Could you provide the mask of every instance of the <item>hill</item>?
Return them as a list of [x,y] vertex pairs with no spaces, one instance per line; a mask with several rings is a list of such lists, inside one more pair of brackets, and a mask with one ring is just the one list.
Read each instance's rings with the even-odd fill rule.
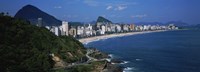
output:
[[99,16],[97,20],[97,22],[101,22],[108,23],[113,23],[111,21],[101,16]]
[[62,24],[62,22],[54,17],[48,14],[34,6],[30,5],[27,5],[25,6],[17,12],[15,16],[13,17],[18,18],[19,18],[23,19],[28,20],[32,23],[30,24],[37,24],[37,22],[38,18],[42,18],[43,22],[43,25],[46,26],[57,26]]
[[57,57],[65,62],[65,64],[76,62],[80,62],[86,59],[86,50],[82,44],[74,38],[66,36],[58,37],[45,28],[41,28],[30,24],[29,21],[22,20],[14,18],[13,17],[0,15],[0,65],[0,71],[3,72],[50,72],[55,65],[56,62],[52,59],[52,54],[53,54]]

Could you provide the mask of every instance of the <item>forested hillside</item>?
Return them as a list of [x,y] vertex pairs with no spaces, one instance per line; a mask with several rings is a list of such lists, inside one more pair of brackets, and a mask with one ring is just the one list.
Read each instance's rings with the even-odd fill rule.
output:
[[27,21],[22,20],[18,19],[5,15],[1,12],[0,19],[0,71],[3,72],[47,72],[52,71],[52,67],[53,68],[55,63],[52,59],[51,53],[60,58],[67,63],[77,62],[87,58],[85,56],[86,51],[83,45],[78,41],[71,37],[64,36],[60,37],[55,36],[55,35],[45,28],[42,28],[32,25]]

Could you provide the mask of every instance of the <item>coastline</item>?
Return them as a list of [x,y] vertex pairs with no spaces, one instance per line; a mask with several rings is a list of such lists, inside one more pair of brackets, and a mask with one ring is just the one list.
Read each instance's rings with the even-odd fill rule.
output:
[[[78,40],[83,44],[88,44],[88,43],[101,40],[106,39],[118,37],[128,36],[135,35],[143,34],[150,33],[161,32],[170,31],[172,30],[157,30],[153,31],[148,31],[134,32],[123,33],[113,34],[98,36],[92,37],[80,39]],[[112,54],[108,54],[108,55],[110,58],[105,59],[108,61],[108,65],[111,66],[107,69],[109,70],[116,69],[117,70],[121,70],[118,72],[128,72],[132,70],[134,68],[130,67],[121,67],[119,66],[127,63],[130,61],[118,60],[119,59],[114,59]]]
[[168,30],[157,30],[155,31],[148,31],[134,32],[124,33],[112,34],[99,36],[91,37],[87,38],[79,39],[80,42],[84,44],[88,44],[88,43],[100,40],[105,39],[117,37],[120,37],[134,35],[143,34],[150,33],[159,32],[170,31]]

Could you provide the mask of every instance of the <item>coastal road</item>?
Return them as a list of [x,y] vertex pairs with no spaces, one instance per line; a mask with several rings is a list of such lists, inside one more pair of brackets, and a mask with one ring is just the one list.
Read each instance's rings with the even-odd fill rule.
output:
[[[98,61],[102,61],[107,60],[107,58],[101,59],[97,59],[89,56],[89,54],[93,53],[95,51],[88,49],[87,50],[86,56],[88,59],[88,61],[81,63],[72,63],[69,65],[61,68],[66,68],[64,69],[70,68],[76,66],[82,65],[86,65],[92,62]],[[58,68],[53,68],[56,69],[60,69]]]

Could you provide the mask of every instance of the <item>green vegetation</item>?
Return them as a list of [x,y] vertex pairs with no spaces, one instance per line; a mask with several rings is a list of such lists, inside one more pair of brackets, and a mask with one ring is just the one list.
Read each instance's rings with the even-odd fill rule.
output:
[[59,72],[101,72],[102,68],[103,69],[106,62],[107,61],[95,61],[97,62],[93,62],[89,64],[76,66],[66,70],[67,71],[63,70],[59,70]]
[[100,52],[101,51],[96,51],[98,52],[94,52],[88,55],[94,58],[99,59],[109,58],[108,54]]
[[91,72],[93,67],[92,65],[80,65],[78,66],[77,66],[67,70],[68,71],[62,71],[65,72]]
[[82,44],[83,43],[81,43],[75,39],[71,37],[63,36],[60,37],[56,40],[57,46],[58,47],[54,48],[53,53],[54,53],[58,56],[60,57],[66,62],[70,63],[78,61],[85,61],[87,59],[85,55],[86,54],[86,50]]
[[78,41],[71,37],[64,36],[60,37],[55,36],[55,35],[45,28],[41,28],[32,25],[27,21],[22,20],[13,18],[9,16],[5,16],[2,12],[0,15],[0,71],[3,72],[50,72],[53,67],[55,63],[52,59],[50,55],[51,54],[53,53],[68,63],[80,61],[87,57],[85,57],[85,55],[86,51],[82,44]]

